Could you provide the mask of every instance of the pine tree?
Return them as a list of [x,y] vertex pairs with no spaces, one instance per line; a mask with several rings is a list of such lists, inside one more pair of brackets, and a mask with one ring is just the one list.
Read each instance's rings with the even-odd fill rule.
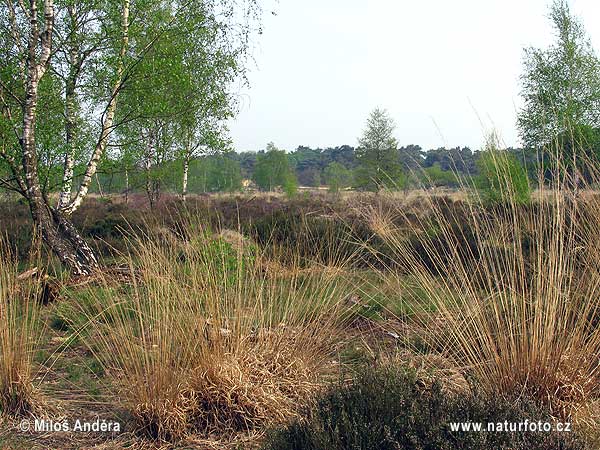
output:
[[385,110],[377,108],[370,115],[367,121],[367,126],[362,136],[359,140],[359,146],[356,151],[356,156],[358,163],[358,167],[356,171],[356,187],[365,190],[377,191],[384,188],[393,189],[401,189],[405,181],[398,155],[398,142],[393,135],[395,128],[394,121]]

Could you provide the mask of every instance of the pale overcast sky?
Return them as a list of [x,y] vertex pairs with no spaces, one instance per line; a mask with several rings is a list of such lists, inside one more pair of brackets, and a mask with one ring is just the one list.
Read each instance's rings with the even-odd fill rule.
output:
[[[474,149],[481,147],[486,132],[495,126],[507,146],[519,145],[515,122],[516,112],[520,106],[518,78],[521,72],[523,48],[527,46],[545,47],[553,41],[552,31],[547,16],[551,0],[282,0],[265,4],[264,31],[257,41],[249,78],[251,87],[240,91],[242,102],[240,114],[230,125],[236,151],[260,150],[270,141],[290,152],[300,145],[321,148],[346,144],[355,146],[370,111],[378,106],[387,109],[397,124],[396,135],[401,145],[417,144],[426,149],[440,147],[469,146]],[[572,11],[582,20],[596,50],[600,50],[600,0],[571,0]]]

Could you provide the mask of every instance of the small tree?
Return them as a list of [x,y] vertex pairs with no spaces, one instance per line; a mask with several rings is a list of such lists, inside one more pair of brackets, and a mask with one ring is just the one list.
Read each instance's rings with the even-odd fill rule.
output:
[[253,176],[253,180],[262,191],[272,191],[277,187],[283,187],[291,192],[297,188],[297,182],[295,174],[291,166],[287,153],[283,150],[278,149],[273,143],[268,143],[266,152],[258,155],[256,164]]
[[359,146],[356,151],[358,166],[356,172],[356,186],[361,189],[375,191],[385,188],[401,189],[405,181],[402,171],[398,153],[398,144],[396,139],[393,135],[395,127],[393,119],[388,115],[387,111],[377,108],[370,115],[367,121],[367,126],[362,136],[359,140]]
[[324,174],[326,183],[329,187],[329,191],[333,193],[338,193],[342,189],[346,187],[351,185],[352,181],[352,175],[351,171],[339,163],[334,161],[329,164],[325,169]]
[[510,153],[505,150],[498,150],[497,142],[493,136],[477,161],[478,174],[475,178],[475,185],[484,201],[490,203],[526,204],[530,201],[531,189],[526,171],[514,154]]
[[295,196],[298,190],[298,184],[297,179],[295,175],[291,174],[290,176],[287,176],[282,187],[284,191],[288,197],[292,197]]
[[424,169],[422,175],[423,182],[426,186],[435,187],[457,187],[459,184],[458,175],[451,170],[444,170],[441,168],[439,163],[436,163],[432,166]]
[[566,166],[571,166],[582,158],[578,155],[596,158],[593,142],[588,141],[589,129],[600,129],[600,62],[580,21],[571,14],[567,0],[555,0],[550,11],[550,16],[556,35],[556,42],[546,50],[534,48],[525,49],[524,70],[521,80],[524,105],[518,116],[518,125],[521,137],[526,147],[540,149],[557,154],[559,162]]

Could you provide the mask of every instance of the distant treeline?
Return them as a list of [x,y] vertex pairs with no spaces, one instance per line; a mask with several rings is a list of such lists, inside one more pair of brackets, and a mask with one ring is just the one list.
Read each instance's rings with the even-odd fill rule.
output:
[[[355,147],[345,145],[321,149],[302,146],[291,152],[284,152],[269,144],[266,150],[222,153],[197,157],[189,162],[188,193],[234,192],[253,188],[266,191],[280,188],[286,189],[287,179],[292,185],[291,190],[298,186],[315,187],[333,187],[339,189],[355,187],[354,176],[359,166]],[[474,151],[467,147],[446,148],[442,147],[426,151],[416,144],[398,148],[397,157],[405,176],[404,188],[431,187],[458,187],[457,175],[466,179],[478,174],[477,160],[482,152],[478,150]],[[125,171],[124,165],[107,157],[100,164],[97,176],[90,189],[94,193],[107,193],[142,192],[150,186],[154,191],[180,193],[182,188],[183,162],[179,159],[164,161],[150,170],[134,166]],[[522,149],[509,148],[505,150],[515,156],[527,169],[533,180],[536,172],[536,154]]]

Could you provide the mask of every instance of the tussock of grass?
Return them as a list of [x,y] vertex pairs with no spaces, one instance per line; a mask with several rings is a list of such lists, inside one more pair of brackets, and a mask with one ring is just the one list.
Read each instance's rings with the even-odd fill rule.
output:
[[104,367],[106,375],[117,388],[120,400],[135,419],[137,429],[146,436],[163,441],[172,441],[184,438],[192,433],[205,437],[255,431],[261,425],[286,420],[314,393],[334,344],[340,339],[338,305],[344,294],[336,271],[329,270],[305,272],[293,267],[288,272],[264,270],[263,256],[256,246],[240,241],[234,246],[197,228],[197,234],[185,242],[171,241],[167,246],[147,237],[135,240],[129,261],[132,271],[138,275],[127,289],[92,290],[83,307],[89,322],[82,336]]
[[4,242],[0,238],[0,413],[15,416],[34,414],[38,409],[40,397],[33,384],[35,374],[34,363],[34,357],[42,332],[41,324],[39,319],[40,307],[40,287],[38,277],[26,277],[19,280],[18,265],[14,255],[9,253]]
[[254,429],[263,424],[271,422],[282,422],[295,414],[297,404],[313,394],[318,387],[314,371],[316,367],[308,367],[304,358],[294,348],[292,341],[279,343],[281,351],[265,351],[255,347],[248,348],[246,354],[230,355],[217,362],[204,373],[196,377],[194,389],[199,395],[195,415],[199,429],[210,430],[214,433],[222,433],[228,429],[233,431]]
[[[517,397],[530,396],[547,405],[555,416],[569,416],[597,397],[600,391],[600,268],[600,254],[596,251],[600,236],[600,209],[595,197],[576,197],[563,185],[539,189],[530,205],[516,200],[508,186],[504,188],[503,205],[490,205],[476,197],[466,207],[454,208],[452,204],[442,205],[432,198],[424,197],[430,214],[410,223],[410,240],[405,230],[394,224],[406,219],[406,212],[398,207],[395,217],[370,211],[373,228],[396,252],[396,267],[384,274],[398,284],[408,274],[421,295],[425,293],[432,306],[415,315],[421,326],[427,329],[430,348],[435,348],[473,375],[484,391]],[[458,216],[448,221],[449,212]]]

